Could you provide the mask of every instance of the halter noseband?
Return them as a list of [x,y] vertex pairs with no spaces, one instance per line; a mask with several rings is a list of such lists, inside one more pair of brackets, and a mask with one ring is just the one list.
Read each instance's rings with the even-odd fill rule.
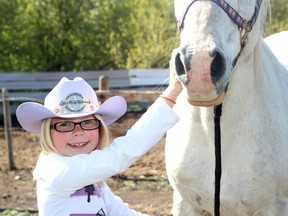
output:
[[[241,48],[243,48],[246,44],[248,40],[248,34],[251,30],[257,19],[262,1],[263,0],[257,0],[255,7],[254,13],[251,19],[248,22],[247,20],[242,18],[236,10],[232,7],[224,0],[211,0],[222,8],[230,18],[238,27],[240,34],[240,40]],[[180,20],[178,20],[178,29],[181,30],[184,28],[184,21],[187,13],[192,4],[200,0],[192,0],[190,4],[187,7],[184,14]]]

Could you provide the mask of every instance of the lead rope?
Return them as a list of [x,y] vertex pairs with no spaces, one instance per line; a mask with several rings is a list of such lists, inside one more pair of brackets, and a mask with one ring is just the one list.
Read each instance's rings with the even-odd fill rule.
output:
[[215,149],[215,185],[214,204],[214,216],[220,216],[220,191],[221,175],[222,171],[221,152],[221,133],[220,120],[222,113],[222,104],[221,104],[214,107],[214,128],[215,133],[214,137]]

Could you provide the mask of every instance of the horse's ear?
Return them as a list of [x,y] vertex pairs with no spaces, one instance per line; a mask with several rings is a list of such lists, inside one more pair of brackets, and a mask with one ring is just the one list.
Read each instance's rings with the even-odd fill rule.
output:
[[175,19],[176,17],[177,23],[181,20],[181,19],[183,15],[184,14],[188,4],[189,4],[189,2],[181,0],[178,1],[176,0],[174,2]]

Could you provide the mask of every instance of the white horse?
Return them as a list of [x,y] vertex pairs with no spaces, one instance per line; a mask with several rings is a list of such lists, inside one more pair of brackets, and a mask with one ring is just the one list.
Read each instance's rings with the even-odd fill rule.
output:
[[[183,86],[183,90],[174,108],[182,120],[167,133],[166,144],[166,165],[169,180],[174,190],[173,201],[173,216],[214,216],[215,164],[214,131],[214,107],[222,103],[221,130],[222,171],[220,197],[220,210],[221,216],[288,216],[288,73],[285,67],[279,61],[264,41],[262,34],[266,17],[266,13],[269,8],[269,0],[226,0],[201,0],[197,1],[185,0],[175,0],[175,13],[181,29],[181,43],[174,53],[171,61],[175,63],[176,73]],[[239,29],[240,24],[244,29],[240,34]],[[238,19],[227,15],[228,11]],[[247,26],[245,20],[249,21]]]

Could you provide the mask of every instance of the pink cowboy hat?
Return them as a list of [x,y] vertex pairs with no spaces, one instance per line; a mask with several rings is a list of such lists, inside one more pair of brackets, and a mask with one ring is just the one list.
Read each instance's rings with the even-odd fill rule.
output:
[[45,98],[44,105],[33,102],[27,102],[22,104],[17,108],[16,113],[17,118],[22,127],[27,131],[39,133],[41,128],[42,122],[44,119],[57,117],[64,118],[71,118],[87,116],[93,114],[97,114],[102,116],[104,123],[108,126],[121,117],[127,111],[127,104],[124,98],[120,96],[115,96],[108,99],[101,105],[98,104],[98,100],[95,92],[91,86],[83,79],[79,77],[74,78],[74,80],[70,80],[64,76]]

